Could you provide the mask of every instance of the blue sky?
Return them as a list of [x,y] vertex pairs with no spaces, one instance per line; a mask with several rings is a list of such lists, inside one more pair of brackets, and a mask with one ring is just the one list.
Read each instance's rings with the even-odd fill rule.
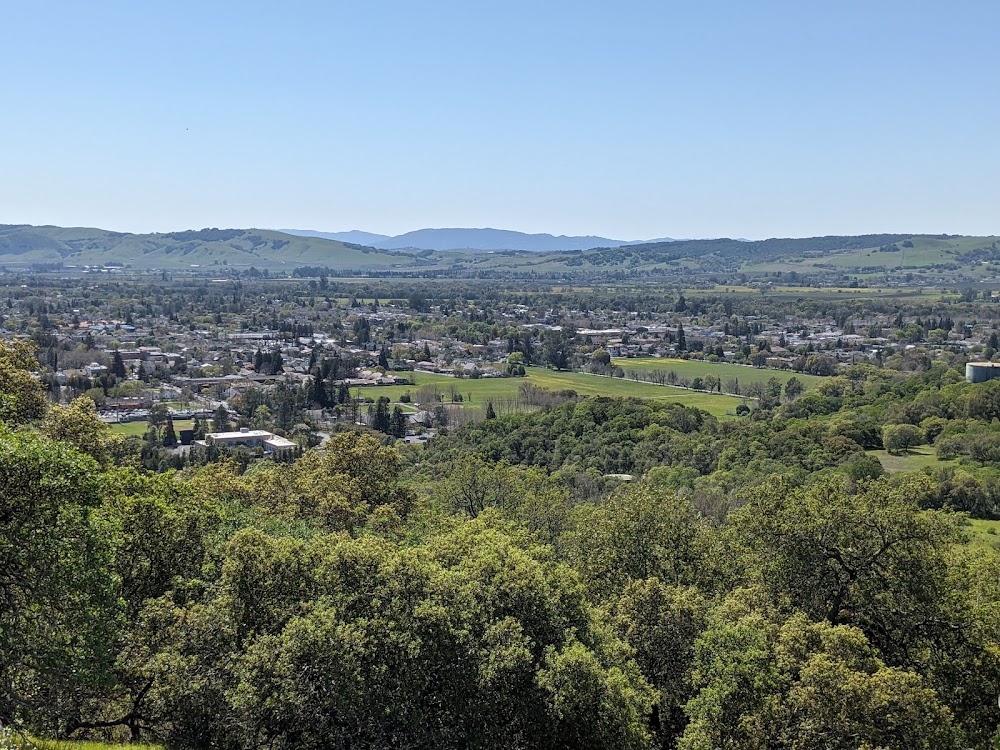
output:
[[748,238],[885,231],[1000,234],[1000,2],[950,2],[458,2],[46,2],[5,0],[0,6],[0,96],[0,223],[47,223],[148,231],[207,227],[282,227],[398,233],[422,227],[479,226],[621,238],[738,236]]

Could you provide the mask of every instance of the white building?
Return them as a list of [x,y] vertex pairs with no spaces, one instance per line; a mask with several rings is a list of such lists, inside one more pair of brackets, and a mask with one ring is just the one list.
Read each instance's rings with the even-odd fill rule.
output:
[[263,430],[250,430],[242,427],[239,431],[212,433],[206,434],[205,439],[194,443],[203,447],[211,445],[230,447],[244,446],[250,448],[261,448],[268,453],[284,453],[297,447],[295,443],[285,438]]

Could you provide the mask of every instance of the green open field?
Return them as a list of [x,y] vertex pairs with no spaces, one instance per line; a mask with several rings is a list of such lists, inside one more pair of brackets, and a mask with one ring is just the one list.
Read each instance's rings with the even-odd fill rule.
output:
[[969,536],[969,545],[976,547],[987,547],[1000,550],[1000,520],[969,519],[966,529]]
[[[144,421],[139,422],[133,422],[112,424],[111,428],[113,432],[127,436],[135,436],[142,437],[146,432],[148,428],[148,423]],[[193,427],[193,420],[174,420],[174,424],[175,432],[184,429],[189,429]]]
[[744,385],[754,382],[766,383],[771,377],[776,377],[783,384],[792,377],[796,377],[806,389],[811,389],[824,379],[820,376],[808,375],[786,370],[763,369],[726,363],[716,363],[704,361],[667,358],[615,358],[613,364],[621,367],[627,372],[633,371],[672,370],[680,377],[690,379],[711,374],[720,378],[723,382],[735,378]]
[[892,454],[884,450],[867,451],[867,453],[878,458],[887,472],[894,473],[908,471],[919,471],[925,468],[941,468],[955,464],[954,460],[939,460],[931,446],[920,446],[901,454]]
[[739,397],[699,392],[685,389],[573,372],[558,372],[542,368],[531,367],[526,378],[459,379],[449,376],[417,372],[410,374],[416,385],[371,387],[351,389],[354,394],[376,399],[380,396],[387,396],[395,402],[407,391],[415,395],[417,390],[426,385],[437,385],[448,402],[451,386],[455,386],[464,399],[462,406],[483,409],[487,401],[505,398],[512,399],[516,397],[521,384],[526,381],[549,390],[562,390],[571,389],[582,395],[621,397],[634,397],[676,402],[702,409],[718,417],[724,417],[735,413],[736,407],[744,401]]

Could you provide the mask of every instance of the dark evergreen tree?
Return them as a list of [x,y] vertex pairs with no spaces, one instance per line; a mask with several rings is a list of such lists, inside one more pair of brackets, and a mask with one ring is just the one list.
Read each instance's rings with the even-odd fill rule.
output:
[[214,413],[212,423],[213,430],[216,432],[223,432],[229,430],[231,426],[228,412],[224,405],[220,404]]
[[172,448],[176,446],[178,442],[172,419],[168,417],[165,429],[164,429],[162,442],[164,447],[168,448]]
[[406,436],[407,420],[405,414],[400,406],[396,404],[393,408],[390,420],[389,432],[395,437],[402,438]]
[[118,350],[115,348],[112,358],[112,362],[111,371],[114,376],[120,380],[125,379],[127,375],[126,367],[122,358]]
[[379,432],[390,433],[390,422],[389,401],[388,397],[380,396],[377,401],[371,412],[371,427]]

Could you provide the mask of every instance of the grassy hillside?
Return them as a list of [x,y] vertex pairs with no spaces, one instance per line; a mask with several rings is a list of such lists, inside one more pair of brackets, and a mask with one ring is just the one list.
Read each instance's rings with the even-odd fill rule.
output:
[[862,247],[803,254],[748,261],[741,269],[747,272],[796,271],[810,273],[825,270],[831,270],[862,274],[876,272],[940,268],[958,264],[964,266],[963,270],[968,271],[970,264],[1000,259],[996,236],[978,237],[950,236],[915,236],[904,239]]
[[156,234],[129,234],[91,228],[17,225],[0,225],[0,265],[18,269],[36,263],[61,263],[65,267],[120,265],[140,270],[163,269],[214,269],[227,267],[287,270],[302,266],[318,266],[346,272],[388,270],[443,271],[459,275],[533,275],[553,277],[605,278],[609,273],[638,275],[683,276],[688,274],[793,271],[811,274],[860,275],[914,270],[979,278],[1000,275],[1000,255],[996,237],[964,237],[937,235],[875,235],[764,240],[751,242],[726,239],[676,241],[562,252],[495,251],[422,252],[418,254],[365,247],[323,237],[293,235],[273,230],[247,229],[208,229]]
[[915,267],[930,269],[949,264],[957,265],[949,270],[968,272],[969,261],[988,260],[995,252],[995,238],[887,234],[875,235],[772,239],[749,242],[729,239],[675,241],[556,253],[531,254],[508,252],[481,254],[452,254],[451,263],[471,270],[527,272],[542,274],[586,274],[617,272],[676,274],[686,272],[762,272],[847,273],[882,272]]
[[385,269],[395,267],[419,267],[428,261],[401,253],[373,249],[322,238],[299,237],[268,230],[211,229],[159,234],[130,234],[110,232],[98,229],[18,226],[0,226],[0,265],[15,266],[36,263],[61,263],[65,266],[98,266],[114,264],[139,269],[214,267],[255,267],[259,269],[289,269],[299,266],[316,265],[345,270]]

